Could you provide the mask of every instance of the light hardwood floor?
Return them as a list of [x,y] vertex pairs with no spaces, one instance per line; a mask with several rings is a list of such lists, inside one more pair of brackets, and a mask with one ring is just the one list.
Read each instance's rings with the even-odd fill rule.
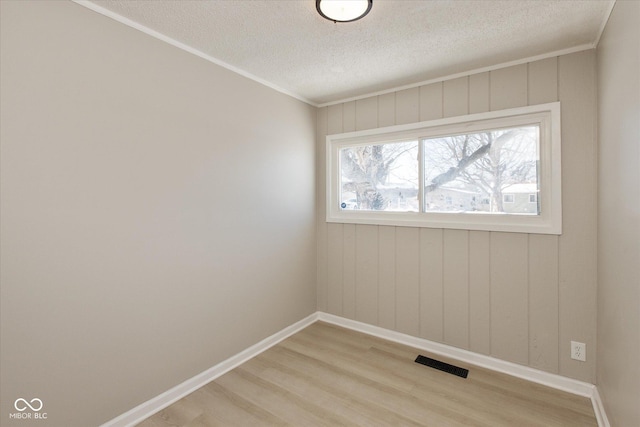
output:
[[[317,322],[140,423],[139,427],[263,426],[279,425],[304,426],[482,426],[491,427],[538,426],[542,427],[597,426],[596,419],[589,399],[570,394],[481,368],[429,354],[419,350],[321,322]],[[415,363],[418,353],[469,369],[469,378],[465,379]]]

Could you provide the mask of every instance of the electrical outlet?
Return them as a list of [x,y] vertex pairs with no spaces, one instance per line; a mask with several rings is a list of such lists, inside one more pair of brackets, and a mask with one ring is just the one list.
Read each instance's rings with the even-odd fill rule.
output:
[[571,341],[571,358],[577,360],[582,361],[586,361],[586,344],[584,343],[579,342]]

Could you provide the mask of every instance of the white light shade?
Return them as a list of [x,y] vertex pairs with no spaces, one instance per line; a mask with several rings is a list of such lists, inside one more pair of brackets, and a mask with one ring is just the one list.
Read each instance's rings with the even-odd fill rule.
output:
[[372,0],[316,0],[316,7],[319,13],[324,17],[335,22],[350,22],[359,19],[367,14],[370,10],[372,6]]

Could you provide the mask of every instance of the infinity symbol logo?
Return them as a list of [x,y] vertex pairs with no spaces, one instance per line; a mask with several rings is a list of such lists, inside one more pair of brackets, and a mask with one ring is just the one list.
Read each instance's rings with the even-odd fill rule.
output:
[[[34,398],[29,402],[22,398],[18,398],[14,403],[15,409],[21,412],[26,410],[28,408],[35,412],[40,411],[43,406],[43,402],[38,398]],[[21,404],[19,407],[19,402]]]

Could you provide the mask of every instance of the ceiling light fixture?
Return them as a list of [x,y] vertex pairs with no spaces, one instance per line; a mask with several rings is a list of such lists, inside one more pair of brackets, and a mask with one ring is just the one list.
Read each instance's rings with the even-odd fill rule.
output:
[[339,22],[352,22],[362,18],[363,17],[368,14],[372,7],[372,0],[316,0],[316,9],[321,16],[336,23]]

